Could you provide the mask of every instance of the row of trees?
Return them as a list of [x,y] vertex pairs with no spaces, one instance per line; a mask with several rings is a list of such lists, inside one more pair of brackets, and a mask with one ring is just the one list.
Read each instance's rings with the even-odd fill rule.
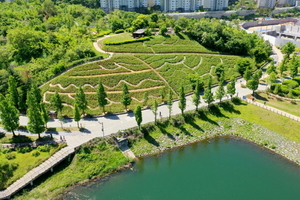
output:
[[[227,85],[227,91],[225,91],[224,84],[224,76],[222,76],[220,80],[218,89],[217,90],[215,94],[215,96],[212,91],[212,79],[210,76],[209,80],[208,85],[204,90],[204,94],[202,97],[203,101],[208,104],[209,107],[211,103],[212,103],[217,99],[221,102],[222,98],[227,94],[232,98],[232,97],[236,92],[235,83],[235,79],[236,78],[232,77],[230,82]],[[192,102],[196,107],[196,111],[198,111],[198,108],[201,102],[200,87],[202,83],[198,81],[197,81],[193,96],[192,97]],[[180,90],[179,97],[179,102],[178,106],[181,111],[182,116],[184,116],[184,111],[186,108],[186,95],[185,97],[184,87],[182,86]],[[136,121],[139,128],[140,129],[142,121],[142,114],[141,107],[139,104],[134,111]],[[167,103],[169,111],[169,119],[171,116],[173,102],[172,91],[170,90],[169,92],[168,99]],[[154,119],[155,123],[157,122],[158,106],[157,100],[155,100],[151,109],[154,115]]]

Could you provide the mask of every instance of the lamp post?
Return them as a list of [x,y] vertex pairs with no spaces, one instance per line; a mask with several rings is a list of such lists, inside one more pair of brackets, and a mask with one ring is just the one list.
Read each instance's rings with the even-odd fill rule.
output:
[[103,133],[103,138],[104,136],[104,126],[103,122],[97,122],[102,125],[102,129],[101,129]]

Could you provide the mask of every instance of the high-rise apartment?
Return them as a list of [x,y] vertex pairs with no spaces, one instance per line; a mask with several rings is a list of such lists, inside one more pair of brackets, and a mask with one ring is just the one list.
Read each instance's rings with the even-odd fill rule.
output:
[[273,8],[275,7],[276,0],[258,0],[258,7]]
[[296,0],[278,0],[278,6],[281,6],[279,7],[284,6],[295,6],[296,4]]
[[101,6],[102,9],[107,12],[111,12],[112,10],[117,9],[129,11],[140,11],[145,8],[150,7],[156,6],[165,12],[193,12],[198,10],[200,9],[198,8],[203,6],[203,8],[211,10],[223,10],[227,8],[228,6],[228,0],[100,0]]

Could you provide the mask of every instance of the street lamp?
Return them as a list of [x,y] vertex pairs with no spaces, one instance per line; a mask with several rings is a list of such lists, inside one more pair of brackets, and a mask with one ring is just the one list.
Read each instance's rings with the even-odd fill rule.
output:
[[97,122],[102,125],[102,129],[101,129],[103,133],[103,138],[104,136],[104,126],[103,122]]

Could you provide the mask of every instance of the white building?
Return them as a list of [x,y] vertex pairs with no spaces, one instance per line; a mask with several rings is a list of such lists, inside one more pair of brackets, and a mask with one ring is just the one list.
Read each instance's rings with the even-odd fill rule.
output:
[[259,0],[257,1],[259,9],[261,7],[270,8],[274,8],[275,6],[276,0]]
[[102,9],[107,12],[110,12],[115,9],[119,9],[129,11],[138,11],[142,10],[139,8],[144,8],[156,6],[159,6],[162,11],[167,12],[193,12],[199,10],[199,8],[203,6],[203,8],[211,10],[223,10],[227,8],[228,6],[228,0],[100,0],[101,6]]
[[295,6],[296,4],[296,0],[278,0],[278,5],[279,7],[286,6]]

